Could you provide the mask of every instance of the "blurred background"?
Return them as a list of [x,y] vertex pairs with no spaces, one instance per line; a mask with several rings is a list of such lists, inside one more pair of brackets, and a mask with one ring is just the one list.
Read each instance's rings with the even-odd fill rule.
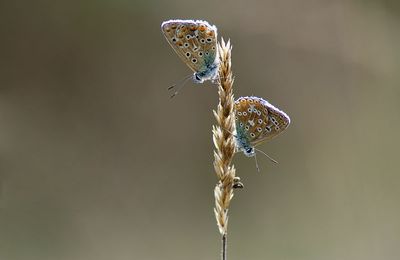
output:
[[211,127],[215,122],[212,113],[218,102],[216,86],[210,83],[199,85],[189,83],[172,101],[166,88],[191,73],[169,46],[160,31],[161,22],[172,18],[203,19],[219,27],[219,35],[232,40],[236,96],[256,95],[266,99],[289,114],[293,123],[283,135],[259,147],[280,162],[276,165],[259,155],[261,174],[257,173],[253,159],[240,154],[234,157],[237,171],[246,188],[236,192],[230,209],[228,259],[297,259],[351,260],[400,259],[400,173],[399,169],[400,123],[400,33],[400,5],[398,1],[315,0],[219,1],[105,1],[16,1],[0,2],[0,256],[0,260],[51,259],[67,260],[194,259],[219,259],[220,239],[213,213],[213,191],[216,181],[213,165]]

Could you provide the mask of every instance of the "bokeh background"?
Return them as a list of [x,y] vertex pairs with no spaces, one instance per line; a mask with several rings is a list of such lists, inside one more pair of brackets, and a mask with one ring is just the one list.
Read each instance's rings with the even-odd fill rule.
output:
[[236,96],[253,95],[264,97],[290,115],[293,123],[283,135],[259,147],[280,162],[275,166],[259,155],[261,174],[257,173],[253,159],[237,154],[234,165],[246,188],[236,192],[230,209],[228,255],[230,259],[394,260],[400,257],[400,169],[399,165],[400,129],[400,33],[400,6],[397,1],[309,0],[155,1],[136,0],[96,1],[17,1],[0,2],[0,260],[43,260],[219,259],[220,239],[213,214],[213,190],[216,180],[213,170],[211,127],[215,122],[212,112],[218,100],[215,84],[198,85],[189,83],[177,97],[170,101],[166,88],[190,73],[166,42],[160,31],[161,22],[172,18],[205,19],[218,26],[220,35],[232,40]]

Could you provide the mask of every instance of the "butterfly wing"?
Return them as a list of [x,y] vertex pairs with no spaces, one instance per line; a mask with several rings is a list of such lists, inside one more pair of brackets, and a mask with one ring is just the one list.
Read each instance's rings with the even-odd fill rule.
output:
[[216,63],[217,55],[217,28],[205,21],[183,20],[170,20],[162,23],[161,28],[166,39],[174,50],[183,61],[193,72],[198,73],[198,72],[203,73],[208,71],[212,64]]
[[235,101],[236,116],[240,126],[242,123],[242,128],[245,132],[252,146],[255,146],[263,142],[273,138],[283,132],[287,128],[290,123],[290,119],[287,114],[272,105],[264,99],[256,97],[242,97]]

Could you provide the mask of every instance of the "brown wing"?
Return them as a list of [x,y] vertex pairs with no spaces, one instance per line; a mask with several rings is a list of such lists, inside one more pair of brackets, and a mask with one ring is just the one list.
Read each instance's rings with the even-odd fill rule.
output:
[[206,71],[209,64],[214,62],[216,58],[217,28],[204,21],[182,20],[171,20],[169,21],[163,22],[161,27],[164,35],[170,45],[187,66],[194,72]]
[[242,123],[248,137],[252,146],[255,146],[263,142],[273,138],[278,135],[286,129],[290,123],[290,118],[286,114],[275,107],[262,98],[254,97],[241,97],[235,102],[236,114],[239,124]]

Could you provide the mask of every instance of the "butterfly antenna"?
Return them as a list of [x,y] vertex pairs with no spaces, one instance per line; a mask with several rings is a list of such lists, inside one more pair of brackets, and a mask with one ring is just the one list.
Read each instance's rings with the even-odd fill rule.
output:
[[264,155],[274,163],[277,164],[279,163],[274,159],[261,150],[260,150],[256,148],[254,148],[255,150],[263,154]]
[[187,76],[182,79],[176,84],[172,85],[168,87],[168,90],[170,90],[178,86],[177,90],[169,97],[172,98],[175,96],[176,96],[186,83],[192,76],[193,75],[189,75]]
[[258,163],[256,154],[254,154],[255,161],[256,167],[258,172],[260,173],[260,171]]

